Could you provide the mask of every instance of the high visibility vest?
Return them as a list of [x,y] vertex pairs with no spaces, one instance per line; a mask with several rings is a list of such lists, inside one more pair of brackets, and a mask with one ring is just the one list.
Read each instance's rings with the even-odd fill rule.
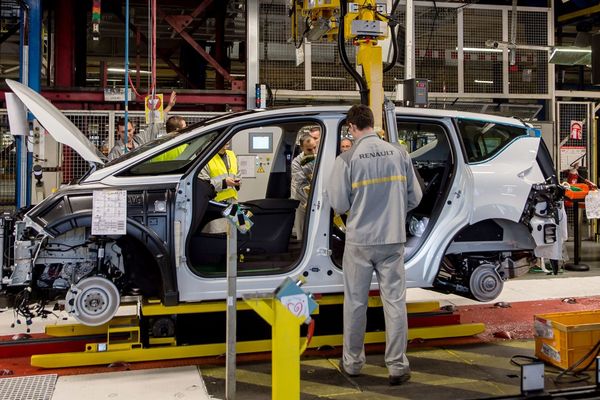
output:
[[[219,182],[228,177],[233,176],[238,174],[238,168],[237,159],[234,152],[230,150],[226,150],[226,155],[229,162],[229,171],[227,168],[220,154],[215,155],[208,163],[208,170],[210,178],[218,181]],[[217,192],[217,196],[215,197],[215,201],[221,201],[232,198],[237,199],[238,197],[237,190],[232,187],[227,187],[227,188]]]

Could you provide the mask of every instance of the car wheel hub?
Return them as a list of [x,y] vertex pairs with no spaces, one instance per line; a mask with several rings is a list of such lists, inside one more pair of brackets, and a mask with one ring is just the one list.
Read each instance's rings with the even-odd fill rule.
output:
[[91,277],[82,280],[71,287],[66,296],[66,309],[71,314],[80,322],[86,325],[95,326],[101,325],[111,320],[114,316],[120,304],[120,295],[118,290],[114,284],[107,279],[100,277]]

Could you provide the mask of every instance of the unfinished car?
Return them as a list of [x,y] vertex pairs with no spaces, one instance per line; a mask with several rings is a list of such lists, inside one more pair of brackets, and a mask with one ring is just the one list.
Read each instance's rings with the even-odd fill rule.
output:
[[[10,81],[10,87],[55,139],[70,146],[90,163],[90,171],[75,184],[65,186],[32,208],[4,224],[11,251],[3,252],[3,290],[17,292],[26,291],[31,299],[66,298],[66,308],[81,324],[100,325],[112,319],[124,295],[136,295],[160,299],[165,306],[226,298],[226,233],[207,230],[208,225],[223,217],[224,204],[214,200],[214,188],[199,176],[202,169],[228,141],[237,156],[242,182],[238,195],[241,208],[252,211],[253,228],[246,234],[238,234],[238,294],[273,291],[286,277],[304,276],[306,289],[314,293],[343,293],[342,255],[345,237],[343,224],[335,217],[324,194],[345,128],[347,107],[330,106],[258,110],[224,115],[146,144],[109,163],[75,126],[47,101],[24,85]],[[517,119],[478,114],[428,109],[396,108],[398,135],[409,151],[423,187],[424,199],[407,217],[406,270],[407,287],[431,288],[489,302],[500,294],[504,281],[529,267],[539,257],[555,260],[561,259],[565,223],[561,191],[548,150],[533,128]],[[293,230],[298,201],[290,199],[290,164],[297,151],[297,137],[317,125],[322,134],[310,187],[303,234]],[[98,231],[99,224],[121,210],[125,223],[114,231]],[[371,289],[378,288],[374,277]]]

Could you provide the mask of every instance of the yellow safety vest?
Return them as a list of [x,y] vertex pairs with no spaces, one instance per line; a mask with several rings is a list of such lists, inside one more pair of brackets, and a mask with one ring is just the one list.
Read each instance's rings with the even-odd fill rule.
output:
[[[220,181],[230,176],[238,175],[238,170],[237,159],[234,152],[230,150],[226,150],[226,155],[229,162],[229,170],[227,169],[222,157],[218,154],[211,159],[207,165],[210,178]],[[236,199],[239,197],[236,189],[232,187],[228,187],[218,192],[215,201],[223,201],[232,198]]]

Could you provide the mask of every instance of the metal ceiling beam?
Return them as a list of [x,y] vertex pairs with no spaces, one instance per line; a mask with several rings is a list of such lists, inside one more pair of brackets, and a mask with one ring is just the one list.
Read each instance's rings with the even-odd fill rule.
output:
[[[172,61],[171,61],[169,56],[164,53],[164,52],[157,48],[157,52],[160,58],[181,78],[191,87],[195,89],[199,89],[196,85],[188,79],[183,70]],[[134,24],[130,22],[130,27],[136,35],[140,35],[141,40],[146,44],[148,43],[148,39],[144,33]],[[117,17],[124,22],[125,18],[120,11],[114,11]]]
[[[181,15],[175,16],[171,15],[167,15],[158,7],[159,16],[175,29],[176,32],[210,64],[213,68],[229,82],[233,82],[234,78],[230,75],[228,71],[224,68],[201,46],[193,39],[191,35],[186,32],[185,29],[193,20],[192,15]],[[201,15],[197,10],[202,7],[204,11],[213,0],[206,0],[196,8],[192,14]]]
[[[246,97],[245,92],[241,91],[222,90],[212,90],[196,93],[177,93],[177,104],[188,104],[197,105],[201,104],[210,105],[246,106]],[[104,93],[102,90],[76,91],[65,91],[53,90],[51,91],[42,91],[42,96],[53,103],[101,103],[106,104],[104,97]],[[0,90],[0,101],[5,101],[5,94],[9,90]]]
[[583,17],[589,17],[596,13],[600,13],[600,4],[594,6],[585,8],[580,10],[562,15],[558,17],[558,23],[566,23],[578,18]]

